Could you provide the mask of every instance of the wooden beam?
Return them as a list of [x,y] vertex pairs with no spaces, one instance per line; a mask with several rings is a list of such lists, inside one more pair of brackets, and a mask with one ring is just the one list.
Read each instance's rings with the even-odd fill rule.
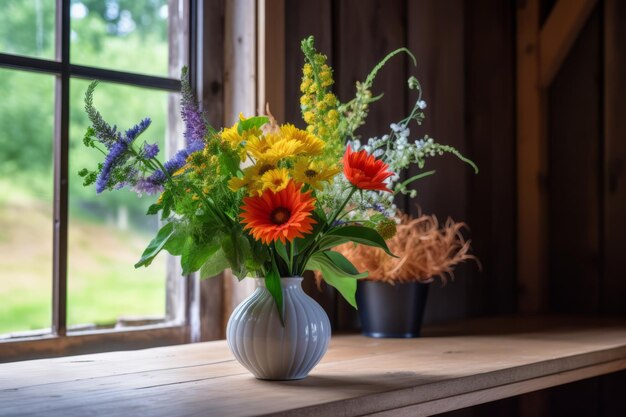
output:
[[597,2],[597,0],[559,0],[555,6],[541,30],[539,42],[540,68],[540,78],[541,86],[546,87],[551,83],[566,57],[576,38]]
[[546,211],[545,191],[542,185],[546,176],[545,111],[545,93],[541,88],[539,81],[539,45],[540,15],[539,0],[528,0],[519,4],[517,11],[517,146],[517,179],[518,191],[517,204],[518,212],[517,235],[518,243],[517,275],[519,291],[518,307],[521,312],[530,313],[539,312],[544,309],[546,302],[546,278],[547,274],[545,225]]
[[257,92],[258,102],[258,114],[264,114],[268,103],[272,114],[280,124],[285,121],[285,0],[258,0],[258,48],[257,57],[258,73]]

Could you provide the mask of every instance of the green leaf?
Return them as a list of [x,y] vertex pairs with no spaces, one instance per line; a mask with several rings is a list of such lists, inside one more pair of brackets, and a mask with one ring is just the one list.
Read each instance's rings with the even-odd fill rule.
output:
[[220,245],[217,241],[208,243],[197,244],[192,237],[188,237],[185,243],[182,253],[181,260],[182,274],[186,275],[199,270],[206,263],[208,259],[220,249]]
[[[343,297],[355,308],[357,308],[355,296],[356,290],[356,280],[367,276],[367,272],[358,274],[356,270],[354,266],[345,264],[337,256],[328,254],[337,252],[317,252],[310,258],[306,268],[308,270],[317,270],[321,272],[324,280],[330,285],[338,290]],[[338,266],[334,261],[338,261],[343,267]],[[356,275],[350,272],[356,272]]]
[[335,247],[345,243],[350,242],[350,239],[345,237],[326,235],[320,239],[319,248],[320,251],[324,251]]
[[153,215],[157,214],[160,209],[161,209],[161,205],[157,203],[150,205],[146,213],[146,215]]
[[278,239],[275,243],[275,248],[278,255],[284,260],[286,265],[289,266],[289,258],[285,245],[279,240]]
[[169,239],[164,246],[163,249],[167,251],[174,256],[181,256],[188,238],[190,238],[184,231],[177,228]]
[[219,155],[219,162],[222,173],[227,173],[231,176],[236,175],[239,169],[240,163],[240,158],[237,154],[230,152],[224,152]]
[[241,134],[245,131],[251,129],[255,128],[259,128],[265,124],[269,122],[269,118],[266,116],[255,116],[242,121],[240,120],[237,127],[238,133]]
[[229,263],[222,249],[221,248],[208,258],[208,259],[202,266],[200,270],[200,278],[203,279],[210,278],[218,275],[222,272],[229,267]]
[[139,268],[141,266],[149,266],[153,260],[163,248],[164,246],[171,237],[174,231],[174,223],[171,222],[164,225],[158,232],[154,239],[149,243],[147,247],[142,254],[141,259],[135,264],[135,268]]
[[368,275],[364,272],[365,276],[362,275],[347,258],[340,253],[333,251],[327,251],[322,253],[329,258],[336,266],[346,273],[355,276],[359,276],[364,277]]
[[396,257],[389,249],[385,241],[377,231],[371,228],[362,226],[344,226],[333,229],[326,235],[331,236],[341,237],[353,242],[370,246],[377,247],[382,249],[391,256]]
[[270,259],[268,250],[266,246],[259,242],[248,236],[248,240],[250,248],[250,254],[246,260],[246,267],[248,270],[255,271],[262,269],[264,264]]
[[162,194],[161,201],[161,207],[162,211],[161,218],[163,220],[167,219],[170,215],[171,213],[171,209],[174,203],[174,200],[172,194],[168,191],[167,191]]
[[244,279],[247,274],[246,260],[249,256],[250,252],[250,245],[247,239],[242,235],[236,232],[231,235],[225,236],[222,240],[221,245],[225,255],[229,262],[233,274],[240,280]]
[[279,274],[274,260],[272,260],[272,267],[266,275],[265,280],[265,284],[268,291],[269,291],[273,298],[277,307],[279,316],[281,323],[284,328],[283,305],[283,296],[281,283]]

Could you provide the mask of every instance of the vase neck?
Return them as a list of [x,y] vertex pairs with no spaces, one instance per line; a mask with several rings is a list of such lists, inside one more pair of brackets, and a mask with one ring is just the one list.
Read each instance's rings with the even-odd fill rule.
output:
[[[294,277],[280,277],[281,286],[284,288],[300,288],[303,277],[296,276]],[[265,287],[265,278],[255,278],[256,283],[257,287]]]

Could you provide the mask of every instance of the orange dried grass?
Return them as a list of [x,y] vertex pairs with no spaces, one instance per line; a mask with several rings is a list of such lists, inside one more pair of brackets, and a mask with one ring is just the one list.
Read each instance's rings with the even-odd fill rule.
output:
[[469,253],[471,243],[463,237],[461,230],[467,227],[465,223],[456,223],[449,217],[441,228],[435,215],[422,215],[413,219],[407,215],[401,215],[401,222],[397,227],[397,235],[386,241],[390,249],[398,258],[391,257],[380,249],[368,246],[349,243],[338,246],[334,250],[342,254],[353,263],[358,270],[369,272],[368,280],[396,283],[416,281],[421,282],[430,282],[436,277],[440,277],[445,284],[448,278],[453,278],[453,267],[459,263],[469,260],[474,260],[478,263],[477,258]]

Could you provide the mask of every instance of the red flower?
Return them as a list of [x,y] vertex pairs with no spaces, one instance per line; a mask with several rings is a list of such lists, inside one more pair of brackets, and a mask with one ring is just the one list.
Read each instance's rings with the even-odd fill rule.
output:
[[266,244],[279,240],[284,243],[311,232],[316,221],[312,218],[311,213],[314,209],[315,199],[311,197],[311,191],[303,193],[300,186],[290,181],[286,188],[275,193],[269,189],[265,190],[262,195],[244,198],[243,213],[241,214],[242,222],[245,226],[244,230],[250,229],[252,236]]
[[351,184],[360,189],[393,192],[387,186],[384,181],[393,175],[393,172],[388,171],[388,164],[374,158],[374,156],[370,155],[364,150],[354,153],[349,145],[343,157],[344,174]]

